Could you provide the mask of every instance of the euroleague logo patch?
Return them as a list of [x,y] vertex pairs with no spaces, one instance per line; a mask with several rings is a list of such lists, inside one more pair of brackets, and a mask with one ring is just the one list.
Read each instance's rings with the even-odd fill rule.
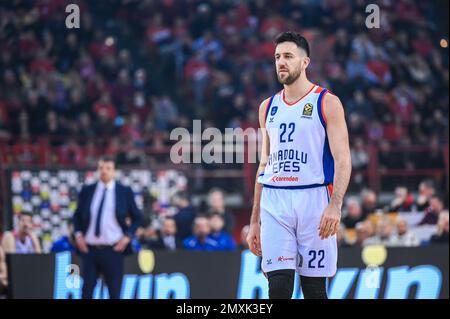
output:
[[305,104],[303,109],[302,116],[303,117],[311,117],[312,115],[313,109],[313,105],[310,103],[306,103],[308,104]]
[[277,105],[276,107],[275,105],[273,108],[272,106],[271,113],[270,115],[273,116],[275,115],[278,109]]

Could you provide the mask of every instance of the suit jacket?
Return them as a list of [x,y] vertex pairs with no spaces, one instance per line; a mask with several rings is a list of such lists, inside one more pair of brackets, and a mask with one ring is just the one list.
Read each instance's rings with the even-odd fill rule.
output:
[[[117,221],[121,228],[124,234],[131,238],[134,237],[136,230],[140,225],[142,219],[142,215],[135,202],[133,192],[131,188],[123,185],[117,181],[115,187],[116,209],[115,214]],[[91,211],[90,209],[92,200],[96,189],[97,183],[83,186],[79,194],[77,207],[73,216],[74,229],[75,233],[81,231],[85,235],[89,227]],[[126,217],[131,217],[131,224],[129,227],[126,223]]]
[[[158,235],[157,239],[149,243],[148,247],[152,249],[163,250],[168,250],[168,248],[165,244],[162,238],[160,233],[158,231]],[[175,248],[178,249],[182,249],[183,247],[182,242],[176,235],[175,238]]]

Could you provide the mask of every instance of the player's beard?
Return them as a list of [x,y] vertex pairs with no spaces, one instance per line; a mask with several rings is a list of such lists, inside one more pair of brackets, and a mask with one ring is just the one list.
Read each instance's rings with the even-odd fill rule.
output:
[[293,73],[288,72],[288,76],[287,77],[283,79],[280,77],[280,73],[278,73],[278,80],[281,84],[285,85],[289,85],[293,83],[300,77],[301,73],[301,69],[299,68],[295,70],[297,71],[291,72]]

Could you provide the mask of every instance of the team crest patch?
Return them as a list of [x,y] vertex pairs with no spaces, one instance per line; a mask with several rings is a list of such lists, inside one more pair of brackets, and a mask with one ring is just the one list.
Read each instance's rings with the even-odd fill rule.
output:
[[311,103],[308,103],[304,105],[304,107],[302,115],[305,116],[312,116],[313,106]]
[[278,109],[277,105],[276,107],[275,105],[273,108],[272,106],[271,112],[271,116],[274,116],[276,113]]

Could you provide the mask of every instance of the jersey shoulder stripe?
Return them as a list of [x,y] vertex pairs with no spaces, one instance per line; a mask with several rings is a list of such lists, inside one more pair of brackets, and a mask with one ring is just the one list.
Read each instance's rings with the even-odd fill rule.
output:
[[267,104],[265,112],[265,122],[267,119],[267,117],[272,103],[275,96],[274,94],[270,99],[268,103]]
[[320,93],[318,98],[317,105],[318,109],[318,113],[320,121],[324,128],[326,128],[326,117],[324,113],[324,109],[323,104],[325,94],[329,91],[327,89],[323,89]]

